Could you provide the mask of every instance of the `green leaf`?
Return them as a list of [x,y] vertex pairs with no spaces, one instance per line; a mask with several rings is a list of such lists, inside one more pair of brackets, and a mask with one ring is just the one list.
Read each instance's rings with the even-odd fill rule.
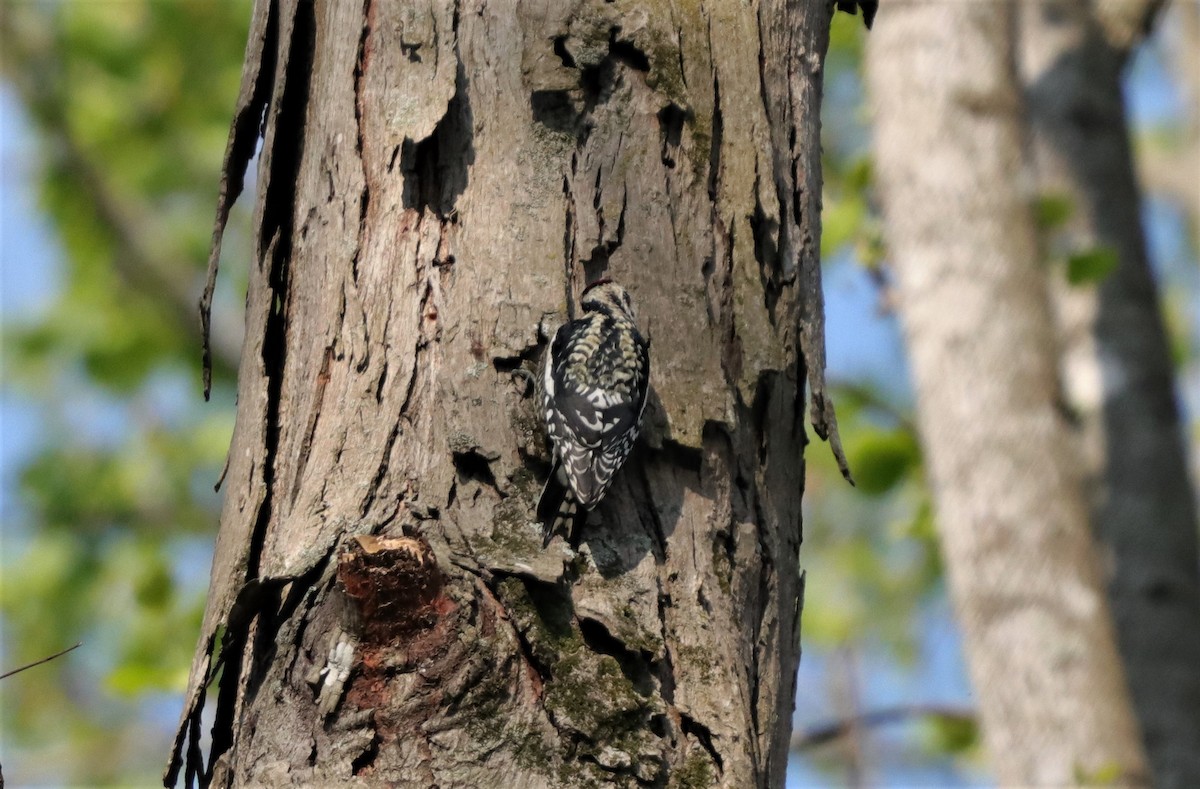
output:
[[866,429],[852,437],[847,446],[847,454],[858,490],[869,495],[881,495],[890,490],[918,465],[920,458],[919,449],[912,435],[906,431],[898,429],[888,430]]
[[1069,197],[1059,194],[1047,194],[1038,197],[1034,203],[1033,209],[1036,223],[1043,230],[1051,230],[1059,228],[1067,222],[1074,213],[1074,205]]
[[977,745],[979,738],[978,726],[975,721],[958,716],[942,715],[931,715],[928,719],[928,746],[933,752],[960,754],[966,752]]
[[865,202],[860,194],[849,194],[843,197],[832,197],[826,193],[824,200],[824,208],[822,212],[822,223],[821,254],[822,258],[827,258],[846,244],[854,240],[863,226],[867,213]]
[[1110,247],[1104,246],[1099,246],[1092,249],[1072,254],[1067,261],[1067,278],[1069,283],[1076,286],[1100,283],[1115,270],[1119,263],[1119,257],[1116,251]]

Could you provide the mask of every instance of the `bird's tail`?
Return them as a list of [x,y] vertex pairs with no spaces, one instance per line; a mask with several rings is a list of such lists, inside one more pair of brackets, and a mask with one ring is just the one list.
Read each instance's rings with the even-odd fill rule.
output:
[[574,495],[566,483],[557,459],[542,493],[537,508],[537,517],[544,527],[544,547],[548,546],[555,533],[562,532],[569,541],[572,537],[579,508]]

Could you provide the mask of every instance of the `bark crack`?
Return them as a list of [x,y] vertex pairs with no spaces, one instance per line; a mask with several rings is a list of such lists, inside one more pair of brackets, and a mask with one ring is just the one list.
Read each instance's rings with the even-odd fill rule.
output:
[[204,396],[207,401],[211,391],[212,363],[211,337],[211,309],[218,271],[223,235],[231,209],[244,188],[244,176],[259,139],[271,90],[275,80],[279,21],[275,3],[258,2],[255,9],[256,17],[251,28],[242,82],[222,168],[216,216],[207,267],[206,282],[199,304],[203,343],[202,362]]
[[297,465],[293,481],[289,505],[294,508],[306,468],[311,455],[312,446],[324,405],[324,399],[327,385],[330,379],[330,368],[334,353],[333,345],[328,345],[322,358],[322,363],[317,375],[314,401],[302,443],[297,458]]
[[[301,2],[296,8],[286,52],[280,63],[282,90],[274,127],[289,129],[269,153],[270,176],[262,203],[261,238],[270,239],[260,258],[268,264],[268,284],[273,294],[263,333],[261,365],[267,381],[262,476],[263,496],[251,533],[245,572],[247,585],[259,581],[259,563],[274,509],[275,476],[280,426],[280,404],[286,357],[289,307],[288,268],[291,255],[295,205],[292,192],[304,145],[304,117],[308,100],[315,22],[312,6]],[[235,720],[238,712],[240,689],[249,689],[257,683],[254,676],[242,676],[243,668],[256,668],[255,655],[273,639],[271,612],[277,603],[277,595],[266,594],[253,596],[254,610],[239,627],[231,613],[226,626],[224,652],[230,656],[221,675],[209,762],[199,783],[208,786],[223,755],[234,746]],[[249,637],[256,621],[258,625],[255,637]]]
[[[384,448],[375,475],[372,480],[360,509],[360,515],[365,518],[373,506],[380,488],[389,469],[391,455],[396,441],[401,432],[401,426],[398,418],[393,424],[385,443]],[[414,372],[413,379],[417,378]]]
[[718,776],[722,775],[724,771],[724,761],[714,743],[712,733],[710,729],[689,715],[681,712],[680,717],[680,727],[683,732],[696,740],[710,756],[717,768]]
[[363,11],[363,19],[353,77],[354,104],[356,137],[356,153],[362,170],[363,184],[360,199],[360,213],[356,248],[351,261],[351,270],[353,281],[358,284],[360,258],[366,242],[365,238],[368,228],[367,220],[371,196],[371,176],[367,166],[365,154],[364,103],[365,99],[362,87],[362,80],[369,63],[371,54],[370,41],[374,18],[373,0],[364,0]]

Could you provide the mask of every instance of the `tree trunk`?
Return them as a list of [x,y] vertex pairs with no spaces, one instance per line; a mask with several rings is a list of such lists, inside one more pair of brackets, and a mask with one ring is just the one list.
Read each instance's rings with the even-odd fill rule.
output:
[[1146,771],[1090,536],[1074,447],[1058,403],[1054,336],[1027,194],[1020,185],[1024,167],[1011,3],[933,3],[896,1],[880,15],[868,47],[867,74],[876,114],[877,177],[898,284],[899,307],[917,392],[918,416],[935,499],[949,585],[959,616],[986,741],[1000,785],[1055,785],[1112,780],[1127,786],[1145,782]]
[[1028,0],[1021,5],[1022,69],[1032,126],[1038,187],[1043,197],[1067,201],[1073,210],[1061,228],[1050,229],[1045,247],[1054,256],[1095,252],[1111,255],[1116,267],[1100,279],[1071,284],[1059,269],[1051,273],[1052,294],[1058,320],[1066,395],[1080,420],[1091,520],[1110,560],[1109,596],[1126,671],[1157,786],[1200,787],[1200,557],[1197,550],[1198,527],[1174,385],[1173,367],[1148,259],[1120,80],[1128,48],[1113,46],[1089,4],[1080,0],[1049,5]]
[[[837,439],[822,384],[824,359],[819,282],[819,99],[830,12],[822,0],[746,4],[530,3],[344,3],[259,0],[256,7],[222,188],[214,250],[262,121],[255,262],[251,269],[238,412],[208,603],[176,749],[166,777],[221,784],[384,782],[403,786],[780,785],[784,773],[798,657],[804,377],[809,376],[816,432]],[[583,532],[577,552],[557,540],[544,550],[532,514],[548,462],[529,373],[584,282],[603,274],[629,287],[651,341],[653,395],[643,443]],[[216,674],[213,737],[207,759],[198,732],[209,680]]]

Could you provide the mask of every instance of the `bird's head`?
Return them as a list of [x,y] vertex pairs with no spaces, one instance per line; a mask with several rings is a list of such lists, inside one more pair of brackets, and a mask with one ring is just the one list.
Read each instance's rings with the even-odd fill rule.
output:
[[585,312],[606,312],[613,315],[623,315],[632,321],[637,321],[631,299],[627,291],[620,285],[608,279],[600,279],[590,284],[583,292],[581,296],[581,306]]

